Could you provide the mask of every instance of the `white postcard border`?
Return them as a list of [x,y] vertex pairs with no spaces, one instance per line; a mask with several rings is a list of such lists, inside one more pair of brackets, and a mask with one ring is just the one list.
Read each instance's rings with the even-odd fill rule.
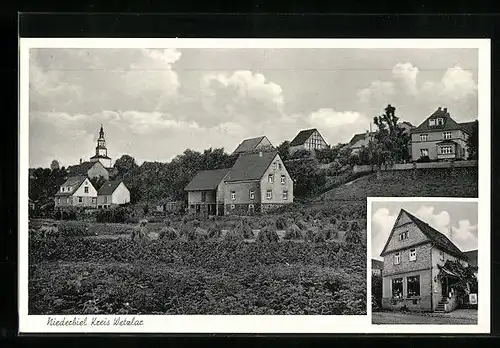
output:
[[[262,316],[254,315],[230,316],[191,315],[169,316],[135,316],[136,321],[142,319],[145,325],[112,326],[48,326],[47,322],[50,316],[28,315],[28,208],[25,203],[28,197],[29,115],[29,49],[47,47],[70,48],[276,48],[445,48],[478,48],[478,115],[480,123],[479,147],[481,162],[479,168],[479,231],[490,231],[490,73],[490,39],[181,39],[177,38],[167,39],[67,38],[20,38],[20,78],[19,151],[19,274],[19,332],[24,333],[225,333],[484,333],[490,332],[489,300],[490,296],[490,233],[482,235],[478,242],[481,252],[478,259],[481,297],[479,304],[479,325],[371,325],[371,281],[368,282],[367,301],[368,316]],[[51,316],[58,320],[64,317],[69,320],[75,317],[91,321],[93,317],[108,318],[111,322],[116,316],[67,316]],[[367,278],[371,272],[371,259],[367,257]],[[432,198],[400,198],[406,201],[419,199],[428,200]],[[371,245],[370,237],[368,237],[368,251]],[[131,320],[134,316],[121,316]],[[462,198],[448,198],[455,201]]]

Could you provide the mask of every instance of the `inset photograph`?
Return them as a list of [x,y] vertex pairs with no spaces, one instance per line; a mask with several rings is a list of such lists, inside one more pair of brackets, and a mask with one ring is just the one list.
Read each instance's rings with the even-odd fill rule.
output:
[[478,203],[473,200],[456,200],[402,201],[389,199],[370,201],[369,232],[368,236],[371,240],[371,264],[372,324],[444,324],[451,325],[458,324],[473,325],[478,323]]

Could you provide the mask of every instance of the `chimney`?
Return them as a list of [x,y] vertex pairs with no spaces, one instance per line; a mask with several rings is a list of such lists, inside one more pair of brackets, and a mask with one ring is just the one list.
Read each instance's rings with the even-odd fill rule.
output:
[[441,111],[442,109],[442,107],[440,105],[438,108],[438,111]]
[[80,158],[80,164],[82,164],[82,158]]
[[447,113],[447,110],[449,109],[445,108],[443,109],[444,113]]

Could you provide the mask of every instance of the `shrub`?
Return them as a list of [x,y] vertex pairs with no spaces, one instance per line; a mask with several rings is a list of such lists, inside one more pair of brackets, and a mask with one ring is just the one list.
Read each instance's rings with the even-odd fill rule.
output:
[[133,216],[133,212],[131,208],[127,207],[118,206],[118,207],[110,209],[101,209],[97,211],[96,216],[96,222],[119,223],[123,223],[130,222]]
[[288,223],[286,219],[283,216],[279,216],[276,220],[276,228],[280,230],[284,230],[287,229]]
[[322,243],[326,241],[327,239],[325,230],[319,229],[315,232],[317,233],[314,233],[313,240],[316,243]]
[[176,230],[170,226],[167,226],[163,228],[162,229],[159,233],[159,239],[170,240],[175,240],[179,237]]
[[344,231],[348,230],[349,226],[348,222],[344,220],[345,221],[340,222],[339,226],[339,230]]
[[236,230],[243,235],[243,238],[248,239],[253,239],[254,237],[254,235],[252,229],[249,224],[246,220],[242,220],[236,227]]
[[284,234],[284,239],[289,240],[297,240],[302,238],[303,237],[300,229],[296,224],[291,224],[287,229],[285,235]]
[[241,230],[233,229],[231,229],[227,231],[224,236],[224,241],[227,242],[243,242],[244,238],[244,236]]
[[68,221],[59,223],[58,228],[60,235],[64,237],[77,237],[94,235],[96,234],[89,230],[89,226],[87,223],[75,221]]
[[339,235],[333,224],[327,224],[323,229],[325,236],[325,238],[326,240],[337,239]]
[[353,221],[355,222],[352,222],[351,226],[350,231],[361,231],[361,229],[357,221]]
[[313,242],[315,238],[315,233],[313,229],[311,228],[307,228],[305,233],[304,234],[304,240],[308,242]]
[[279,241],[279,237],[277,233],[274,229],[272,229],[269,227],[264,227],[264,228],[260,230],[257,236],[256,241],[259,242],[268,242],[272,243],[277,242]]
[[361,233],[358,231],[348,231],[344,237],[345,242],[348,243],[358,244],[361,243]]

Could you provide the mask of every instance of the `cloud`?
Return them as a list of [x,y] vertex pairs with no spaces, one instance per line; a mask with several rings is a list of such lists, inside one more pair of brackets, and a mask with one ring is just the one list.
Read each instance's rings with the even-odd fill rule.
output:
[[371,228],[372,238],[372,258],[380,258],[380,254],[387,240],[397,218],[397,215],[390,215],[388,208],[379,208],[373,213],[372,218]]
[[358,96],[363,103],[368,103],[373,100],[387,100],[390,96],[395,94],[396,92],[394,83],[390,81],[383,81],[377,80],[373,81],[369,87],[359,90],[357,93]]
[[392,72],[394,80],[398,82],[403,88],[404,92],[410,95],[415,95],[418,93],[417,82],[417,78],[419,71],[419,69],[410,63],[399,63],[394,66]]
[[447,211],[442,211],[436,214],[434,212],[435,208],[432,206],[427,206],[423,205],[415,212],[415,216],[416,216],[433,227],[437,230],[444,234],[448,236],[449,234],[450,216]]
[[452,227],[452,240],[464,251],[466,251],[478,248],[478,234],[477,225],[472,225],[469,220],[460,220],[458,223],[458,227]]
[[456,66],[451,68],[447,69],[441,80],[438,82],[433,82],[427,81],[422,88],[423,96],[436,95],[446,100],[455,101],[459,101],[468,98],[477,96],[477,84],[474,80],[471,72],[464,70],[458,66]]

